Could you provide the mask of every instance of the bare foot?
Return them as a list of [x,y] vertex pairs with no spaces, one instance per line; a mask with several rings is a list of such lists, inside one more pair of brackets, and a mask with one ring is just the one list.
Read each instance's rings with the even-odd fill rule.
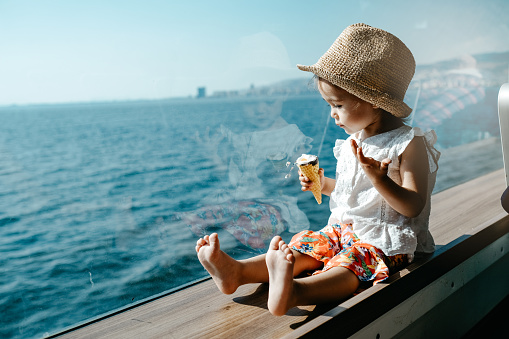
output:
[[198,258],[200,262],[212,277],[218,288],[225,294],[233,294],[240,285],[239,280],[239,262],[234,259],[221,250],[217,233],[214,233],[209,236],[207,235],[197,241],[196,250],[198,254]]
[[280,316],[284,315],[293,306],[293,271],[295,260],[292,252],[283,240],[279,236],[275,236],[271,241],[266,257],[266,262],[269,275],[269,289],[268,306],[269,310],[273,315]]

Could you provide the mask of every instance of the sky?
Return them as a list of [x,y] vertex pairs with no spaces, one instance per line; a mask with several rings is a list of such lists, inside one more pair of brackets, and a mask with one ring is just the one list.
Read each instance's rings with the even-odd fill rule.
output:
[[313,64],[327,50],[344,28],[353,23],[361,22],[387,30],[400,38],[413,51],[417,64],[427,64],[468,54],[509,51],[509,1],[501,0],[431,0],[427,1],[389,0],[329,0],[278,0],[236,1],[164,0],[102,0],[0,0],[0,105],[169,98],[196,95],[197,87],[206,86],[208,94],[221,90],[232,90],[263,85],[282,80],[310,76],[296,68],[296,64]]

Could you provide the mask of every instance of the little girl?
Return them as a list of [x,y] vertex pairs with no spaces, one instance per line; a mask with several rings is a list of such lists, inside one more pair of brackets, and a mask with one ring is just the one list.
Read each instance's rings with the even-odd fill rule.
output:
[[[406,90],[414,74],[415,62],[411,52],[397,37],[385,31],[360,23],[346,28],[326,53],[312,66],[297,65],[299,69],[315,73],[319,92],[331,108],[331,118],[351,136],[346,140],[337,140],[333,151],[337,161],[336,179],[324,177],[324,170],[320,169],[322,193],[330,196],[331,215],[327,226],[318,232],[306,231],[297,233],[288,245],[278,236],[274,237],[266,254],[238,261],[221,251],[217,233],[197,240],[196,250],[200,261],[223,293],[232,294],[241,284],[269,282],[268,308],[272,314],[281,316],[294,306],[338,301],[352,295],[363,281],[377,283],[387,278],[390,271],[401,268],[411,260],[416,252],[434,252],[434,243],[428,228],[431,193],[435,182],[439,152],[433,148],[437,135],[432,131],[423,134],[420,129],[406,126],[402,120],[412,112],[403,101]],[[308,191],[313,184],[299,172],[302,191]],[[293,278],[306,271],[315,271],[312,275],[300,278]]]

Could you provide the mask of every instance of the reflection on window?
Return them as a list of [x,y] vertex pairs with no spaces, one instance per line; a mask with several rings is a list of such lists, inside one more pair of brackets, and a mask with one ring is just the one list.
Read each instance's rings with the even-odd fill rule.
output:
[[[233,108],[226,114],[231,115],[218,126],[209,126],[196,131],[196,148],[205,150],[203,161],[215,167],[214,179],[218,184],[210,194],[204,195],[198,205],[204,205],[198,209],[182,214],[182,218],[196,236],[200,237],[218,230],[224,230],[249,249],[258,252],[265,252],[272,237],[281,233],[289,227],[294,232],[309,226],[308,218],[297,205],[296,188],[295,181],[290,180],[292,175],[293,161],[301,154],[311,150],[313,139],[303,134],[297,125],[289,122],[282,116],[285,98],[265,96],[260,98],[246,99],[236,102],[237,108]],[[211,127],[217,129],[212,132]]]
[[[500,132],[497,117],[497,98],[499,87],[507,79],[508,69],[507,57],[509,53],[492,53],[474,56],[470,55],[462,55],[455,59],[429,65],[417,66],[416,74],[410,88],[409,93],[415,92],[414,111],[411,117],[413,124],[422,128],[436,130],[438,137],[438,143],[443,154],[439,165],[444,169],[439,171],[435,191],[437,192],[487,173],[502,166],[502,156],[499,136]],[[468,166],[464,165],[468,160]]]
[[[0,107],[0,269],[0,302],[3,318],[0,337],[39,337],[203,277],[207,274],[197,260],[194,245],[198,237],[213,232],[220,233],[223,249],[237,259],[264,252],[270,239],[278,233],[286,239],[299,230],[321,228],[329,216],[327,196],[319,207],[310,192],[301,193],[294,161],[303,153],[317,154],[326,173],[335,173],[335,160],[331,151],[334,140],[348,136],[331,121],[329,108],[307,78],[227,91],[210,91],[197,83],[194,97],[158,100],[7,106]],[[442,154],[435,191],[440,191],[502,167],[496,100],[498,89],[508,78],[508,52],[465,55],[458,50],[458,56],[442,62],[419,65],[405,100],[415,110],[407,123],[424,128],[436,129],[438,136],[438,147]],[[281,54],[282,45],[277,45],[277,54]],[[263,54],[270,59],[270,49]]]

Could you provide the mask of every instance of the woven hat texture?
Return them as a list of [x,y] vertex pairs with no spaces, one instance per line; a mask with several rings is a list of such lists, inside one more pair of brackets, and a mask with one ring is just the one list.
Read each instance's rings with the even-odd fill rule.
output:
[[356,96],[387,111],[396,116],[402,118],[407,117],[413,110],[403,102],[406,91],[415,71],[415,61],[411,52],[403,42],[395,36],[388,32],[362,23],[358,23],[347,27],[336,40],[326,53],[313,66],[296,65],[301,70],[311,72],[320,77]]

